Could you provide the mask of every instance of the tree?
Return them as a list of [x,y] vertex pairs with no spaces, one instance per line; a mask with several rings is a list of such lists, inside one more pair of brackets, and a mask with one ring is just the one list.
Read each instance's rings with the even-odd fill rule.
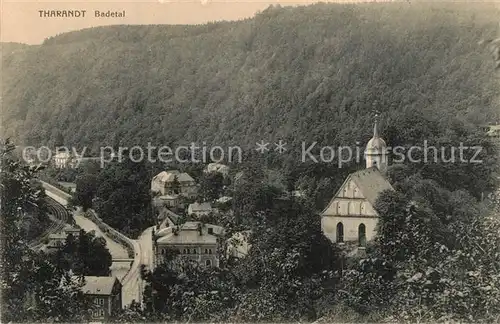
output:
[[150,173],[145,161],[137,162],[132,161],[125,152],[123,161],[110,163],[103,169],[99,173],[97,177],[97,187],[94,208],[104,222],[127,235],[134,237],[138,235],[146,228],[154,224],[154,216],[151,204],[150,181]]
[[77,274],[87,276],[108,276],[110,273],[110,268],[112,264],[112,257],[107,248],[105,240],[101,237],[96,237],[93,232],[86,233],[85,231],[81,230],[77,239],[70,235],[69,235],[65,243],[53,256],[53,260],[60,267],[69,271],[70,270]]
[[63,135],[61,132],[62,131],[57,131],[54,140],[54,147],[56,148],[60,148],[64,147],[65,143]]
[[212,202],[219,198],[223,191],[224,183],[224,178],[222,174],[217,172],[212,172],[208,173],[204,173],[200,180],[200,189],[199,194],[200,198],[204,201]]
[[20,234],[20,227],[23,209],[28,205],[36,205],[43,197],[43,191],[40,191],[30,183],[38,169],[25,166],[11,158],[14,147],[10,140],[2,141],[0,148],[1,160],[1,200],[2,220],[0,224],[2,235],[1,266],[2,310],[1,315],[3,321],[29,322],[40,321],[74,322],[88,320],[87,313],[88,306],[78,286],[61,281],[63,277],[69,276],[69,272],[55,266],[44,254],[37,253],[29,249]]
[[174,194],[179,194],[181,189],[180,188],[180,183],[176,174],[172,182],[171,188]]

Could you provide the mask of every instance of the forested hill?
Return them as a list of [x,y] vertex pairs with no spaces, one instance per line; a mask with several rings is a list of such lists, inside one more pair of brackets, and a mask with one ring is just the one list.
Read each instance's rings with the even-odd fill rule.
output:
[[117,26],[93,28],[54,36],[38,46],[14,46],[13,50],[3,51],[2,64],[2,132],[25,144],[51,144],[58,129],[62,132],[67,145],[108,145],[116,137],[129,144],[142,144],[150,141],[157,144],[169,144],[181,140],[221,144],[252,143],[259,139],[317,140],[331,143],[369,136],[371,126],[370,114],[375,108],[383,113],[384,127],[408,113],[416,113],[441,123],[448,123],[455,118],[478,124],[491,121],[499,109],[497,72],[487,50],[477,44],[481,39],[493,37],[498,31],[498,12],[492,4],[452,4],[387,3],[355,5],[323,4],[293,8],[270,8],[248,20],[192,26]]

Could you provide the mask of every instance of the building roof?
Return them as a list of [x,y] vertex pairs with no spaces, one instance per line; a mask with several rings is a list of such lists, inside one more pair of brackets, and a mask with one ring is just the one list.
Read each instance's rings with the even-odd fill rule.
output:
[[87,294],[100,295],[111,295],[114,286],[116,281],[118,281],[117,277],[97,276],[85,276],[85,283],[82,289],[83,293]]
[[174,200],[179,198],[179,195],[175,194],[173,195],[163,195],[158,197],[159,199],[164,200]]
[[205,171],[208,172],[220,172],[224,173],[229,171],[229,167],[228,166],[221,163],[209,163],[206,168]]
[[498,136],[496,135],[500,134],[500,124],[498,125],[491,125],[487,127],[489,128],[488,131],[485,133],[489,136]]
[[243,256],[247,255],[252,245],[248,243],[249,236],[251,235],[251,231],[249,230],[245,230],[247,231],[237,232],[231,237],[227,240],[228,245],[227,248],[228,252],[236,252],[238,255]]
[[[223,231],[222,227],[214,225],[208,224],[204,224],[200,222],[187,222],[179,226],[179,230],[177,235],[174,234],[173,231],[176,227],[167,228],[156,233],[161,237],[157,240],[157,244],[185,245],[192,244],[217,244],[217,238],[215,235],[219,234]],[[214,234],[208,234],[208,228],[213,228]],[[202,226],[203,233],[201,236],[199,230],[199,226]]]
[[212,208],[210,203],[208,202],[198,203],[196,202],[191,204],[187,207],[192,211],[190,212],[208,212],[212,211]]
[[162,182],[173,182],[176,176],[177,176],[177,180],[180,182],[194,182],[194,179],[187,173],[181,173],[177,170],[172,170],[168,171],[163,171],[158,174],[154,177],[153,176],[153,180],[158,180]]
[[59,152],[56,154],[54,156],[55,159],[67,159],[71,157],[71,154],[69,152],[65,151],[63,152]]
[[169,210],[168,208],[164,207],[160,209],[159,215],[159,219],[162,220],[163,220],[163,222],[160,226],[160,228],[166,227],[165,226],[165,225],[170,219],[170,222],[175,224],[179,221],[180,217],[180,215],[178,215]]
[[224,203],[228,202],[232,200],[232,197],[226,196],[225,196],[218,198],[216,201],[219,203]]
[[73,226],[69,224],[65,224],[63,230],[63,231],[68,232],[80,232],[81,229],[77,226],[79,225]]
[[373,206],[380,193],[385,190],[394,190],[390,183],[386,179],[382,174],[377,167],[372,167],[367,169],[361,170],[353,173],[345,180],[351,179],[353,180],[363,195]]
[[49,240],[63,239],[63,240],[67,238],[67,235],[65,233],[59,232],[58,233],[54,233],[50,234],[48,238],[49,238]]

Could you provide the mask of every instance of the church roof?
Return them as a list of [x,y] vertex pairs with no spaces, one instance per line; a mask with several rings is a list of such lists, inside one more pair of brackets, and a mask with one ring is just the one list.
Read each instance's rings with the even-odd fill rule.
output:
[[367,169],[362,170],[352,173],[346,180],[352,179],[355,183],[363,195],[373,206],[380,193],[385,190],[394,190],[390,183],[386,179],[382,174],[377,167],[372,167]]
[[376,166],[368,168],[350,174],[345,180],[341,187],[337,191],[330,202],[327,206],[322,213],[323,215],[327,211],[329,207],[332,203],[334,199],[338,197],[342,189],[351,179],[355,183],[357,187],[368,202],[373,206],[381,192],[385,190],[394,190],[390,183],[389,183]]

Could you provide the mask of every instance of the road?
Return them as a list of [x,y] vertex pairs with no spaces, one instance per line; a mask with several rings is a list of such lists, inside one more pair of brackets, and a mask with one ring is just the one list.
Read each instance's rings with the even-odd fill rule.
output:
[[143,293],[145,284],[140,275],[140,265],[145,264],[147,269],[152,269],[153,260],[152,251],[152,226],[143,232],[137,240],[132,240],[137,256],[130,273],[123,285],[122,295],[123,305],[129,305],[134,300],[137,302],[143,302]]
[[[76,223],[79,226],[87,232],[95,231],[96,237],[101,237],[105,239],[107,247],[113,259],[127,259],[128,255],[127,250],[122,246],[113,240],[108,236],[100,230],[98,226],[88,218],[84,217],[82,211],[79,209],[73,216]],[[121,282],[130,267],[130,263],[126,262],[113,262],[111,268],[112,276],[116,276]]]
[[[144,264],[148,269],[152,269],[153,262],[152,247],[152,226],[144,231],[137,240],[130,240],[134,247],[135,256],[132,265],[128,262],[113,262],[111,269],[112,275],[117,277],[122,283],[122,307],[128,306],[133,301],[142,302],[142,294],[144,287],[144,283],[140,276],[140,265]],[[92,221],[84,216],[80,208],[73,215],[76,224],[86,231],[95,231],[96,236],[103,237],[106,241],[106,245],[113,259],[128,259],[129,257],[126,249],[121,245],[114,241],[108,236],[100,230],[98,226]],[[64,206],[66,206],[69,195],[46,183],[42,182],[48,195]]]

